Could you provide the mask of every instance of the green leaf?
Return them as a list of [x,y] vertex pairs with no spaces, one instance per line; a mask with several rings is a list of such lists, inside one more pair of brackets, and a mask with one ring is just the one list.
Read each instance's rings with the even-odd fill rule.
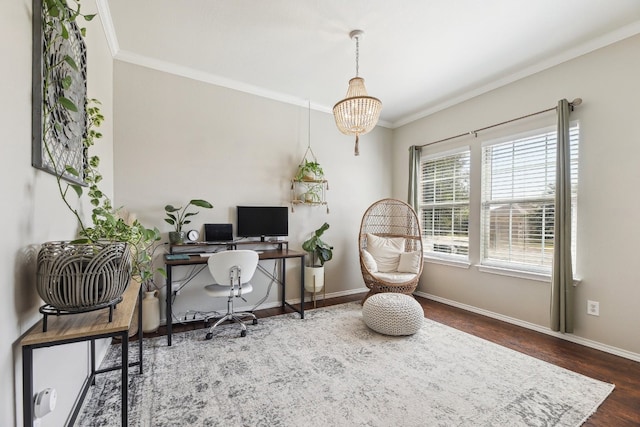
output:
[[67,173],[72,175],[78,177],[79,175],[78,171],[73,167],[69,165],[68,164],[65,168],[65,170]]
[[68,89],[70,88],[72,83],[72,79],[71,76],[67,76],[63,79],[62,80],[62,85],[64,89]]
[[58,101],[62,106],[68,110],[75,112],[78,112],[78,109],[74,103],[66,97],[60,96],[58,99]]
[[81,197],[83,192],[82,188],[80,185],[74,184],[70,184],[70,186],[74,189],[78,196],[79,197]]
[[171,212],[175,212],[180,210],[182,208],[177,208],[171,205],[166,205],[165,208],[164,208],[167,213]]
[[97,15],[95,14],[91,14],[89,15],[84,15],[84,19],[87,21],[89,21],[93,20],[93,18]]
[[61,25],[61,37],[66,40],[70,39],[69,38],[69,33],[67,28],[66,25]]
[[86,28],[84,27],[83,26],[80,30],[82,36],[85,37],[86,37]]
[[79,70],[77,65],[73,58],[72,59],[69,55],[65,55],[64,60],[70,67],[76,71],[78,71]]
[[200,199],[194,199],[190,201],[191,202],[189,203],[202,208],[213,208],[213,205],[210,203],[204,200]]

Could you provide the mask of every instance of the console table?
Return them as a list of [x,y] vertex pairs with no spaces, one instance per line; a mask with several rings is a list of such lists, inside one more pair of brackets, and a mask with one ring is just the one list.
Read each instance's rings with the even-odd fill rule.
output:
[[[128,426],[128,366],[139,366],[139,373],[143,373],[142,306],[142,295],[141,284],[132,280],[123,295],[123,300],[118,304],[113,312],[113,318],[109,322],[109,312],[106,308],[97,311],[59,316],[49,316],[47,332],[43,332],[43,319],[33,326],[21,341],[23,362],[23,426],[32,426],[34,409],[33,370],[33,353],[35,349],[85,341],[91,341],[91,362],[90,373],[86,378],[67,422],[68,427],[74,425],[85,397],[97,374],[121,369],[121,426]],[[117,366],[96,370],[95,339],[121,337],[121,365]],[[128,349],[129,339],[129,330],[131,326],[136,305],[138,300],[138,340],[139,354],[138,361],[129,363]]]
[[[302,319],[304,319],[304,267],[306,252],[294,251],[288,249],[285,242],[277,242],[279,248],[274,250],[257,251],[259,256],[259,260],[279,260],[282,262],[281,269],[282,279],[279,280],[263,270],[262,271],[278,282],[282,286],[281,295],[281,308],[288,307],[299,313]],[[207,264],[209,257],[202,257],[198,254],[192,254],[181,252],[189,257],[188,259],[174,260],[176,259],[167,259],[167,255],[165,255],[166,279],[166,317],[167,345],[172,346],[172,324],[173,320],[172,309],[172,299],[173,295],[172,284],[172,268],[178,266],[182,266],[202,264]],[[286,284],[286,259],[298,258],[300,262],[300,288],[301,302],[299,309],[288,303],[285,298]],[[251,243],[258,244],[262,242],[244,242],[240,243],[231,243],[227,245],[227,249],[235,249],[237,244],[247,244]],[[201,243],[200,247],[205,246]],[[175,253],[172,248],[171,252]]]

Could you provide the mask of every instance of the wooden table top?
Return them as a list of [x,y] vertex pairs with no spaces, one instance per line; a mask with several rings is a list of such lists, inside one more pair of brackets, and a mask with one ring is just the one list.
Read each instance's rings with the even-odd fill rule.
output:
[[133,279],[123,294],[123,299],[113,311],[113,319],[109,323],[109,308],[105,308],[95,311],[84,313],[57,316],[52,314],[48,316],[47,332],[42,332],[43,324],[42,319],[30,329],[21,341],[21,345],[25,346],[49,343],[71,339],[85,338],[105,334],[114,334],[129,330],[137,304],[138,294],[141,284]]
[[[260,260],[291,258],[303,257],[306,256],[306,252],[284,249],[286,250],[257,250]],[[209,257],[203,257],[198,254],[182,253],[178,255],[188,255],[190,259],[166,260],[166,254],[164,260],[166,265],[177,266],[182,265],[205,264],[208,262]]]

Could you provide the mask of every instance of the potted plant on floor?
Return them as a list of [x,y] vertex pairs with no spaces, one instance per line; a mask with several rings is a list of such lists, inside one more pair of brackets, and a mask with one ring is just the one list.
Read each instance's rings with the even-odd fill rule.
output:
[[305,289],[310,292],[315,293],[320,291],[324,286],[324,263],[332,259],[333,253],[332,254],[333,247],[329,245],[321,239],[322,234],[331,226],[325,222],[319,229],[315,230],[311,237],[302,244],[302,249],[309,254],[308,263],[305,267]]
[[172,205],[166,205],[164,208],[167,216],[165,219],[166,222],[174,226],[174,231],[169,232],[169,242],[172,244],[183,244],[186,238],[186,231],[183,231],[183,226],[191,222],[190,217],[198,214],[198,211],[194,211],[188,212],[187,210],[191,205],[208,209],[213,208],[212,204],[205,200],[199,199],[193,199],[184,207],[175,207]]

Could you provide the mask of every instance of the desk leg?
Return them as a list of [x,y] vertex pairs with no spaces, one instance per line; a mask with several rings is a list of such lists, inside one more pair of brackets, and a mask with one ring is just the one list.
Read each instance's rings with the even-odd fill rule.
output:
[[22,350],[23,378],[23,427],[31,427],[33,424],[33,407],[34,403],[33,388],[33,349],[29,346],[23,346]]
[[300,311],[301,319],[304,319],[304,306],[305,284],[305,276],[304,272],[305,268],[305,256],[303,255],[300,259],[300,296],[301,294]]
[[121,363],[122,372],[121,379],[121,414],[122,426],[128,426],[128,369],[129,365],[128,356],[128,330],[122,333],[121,348],[122,348]]
[[167,276],[166,281],[166,311],[165,309],[166,317],[167,345],[170,346],[172,345],[172,304],[171,300],[172,296],[172,266],[167,264],[166,269]]
[[142,328],[143,308],[142,299],[143,297],[142,286],[140,286],[138,297],[138,328],[137,332],[138,338],[138,347],[139,355],[138,359],[139,365],[139,374],[143,374],[143,333]]
[[282,283],[281,296],[281,306],[284,310],[285,307],[286,301],[286,276],[285,278],[286,270],[286,258],[282,258],[280,266],[281,270]]

